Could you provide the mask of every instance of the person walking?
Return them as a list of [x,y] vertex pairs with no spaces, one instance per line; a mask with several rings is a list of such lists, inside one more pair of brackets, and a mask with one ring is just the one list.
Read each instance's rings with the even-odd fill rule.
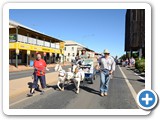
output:
[[[41,54],[38,53],[37,56],[37,58],[34,62],[34,74],[33,72],[34,79],[33,84],[31,90],[29,94],[26,95],[31,96],[32,96],[34,92],[34,91],[38,86],[38,78],[40,81],[42,89],[45,89],[46,87],[45,71],[45,70],[49,71],[49,70],[46,66],[46,62],[42,59],[41,58]],[[45,92],[43,90],[39,90],[41,91],[41,95]]]
[[108,92],[110,77],[110,76],[113,72],[114,70],[115,72],[115,64],[114,59],[110,56],[110,52],[106,49],[104,51],[104,56],[100,58],[99,63],[99,67],[96,67],[97,70],[100,70],[100,95],[102,96],[106,96],[108,95],[107,91]]
[[135,60],[132,56],[130,59],[130,67],[134,67],[135,65]]

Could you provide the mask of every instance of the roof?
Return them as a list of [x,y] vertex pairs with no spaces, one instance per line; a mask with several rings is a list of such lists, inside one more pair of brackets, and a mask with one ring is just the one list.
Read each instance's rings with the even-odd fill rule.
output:
[[76,45],[81,46],[85,48],[87,48],[85,46],[77,42],[73,41],[71,41],[67,40],[66,42],[65,40],[65,45]]
[[94,50],[87,48],[85,49],[88,51],[94,52]]
[[9,26],[10,24],[13,28],[13,26],[23,28],[37,33],[43,35],[47,37],[49,37],[56,40],[60,42],[65,42],[63,41],[58,39],[46,34],[33,29],[19,23],[15,21],[11,20],[9,20]]
[[69,46],[73,45],[77,45],[83,47],[88,51],[90,51],[94,52],[94,51],[79,43],[74,41],[67,40],[66,42],[65,40],[65,45]]

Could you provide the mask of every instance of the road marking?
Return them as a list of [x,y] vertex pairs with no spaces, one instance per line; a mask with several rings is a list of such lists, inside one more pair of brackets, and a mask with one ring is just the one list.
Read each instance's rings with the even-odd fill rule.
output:
[[136,73],[134,72],[135,75],[144,80],[145,80],[145,78],[140,76]]
[[[27,97],[25,98],[20,100],[16,102],[10,104],[9,107],[11,107],[21,102],[29,99],[31,97]],[[37,94],[33,96],[39,95]]]
[[[9,107],[13,106],[24,101],[29,99],[38,95],[41,95],[37,93],[36,93],[31,97],[25,97],[25,98],[18,101],[10,104]],[[52,89],[53,88],[46,88],[48,89],[44,90],[46,92]],[[45,94],[45,93],[44,92],[44,94]]]
[[138,105],[136,99],[137,101],[136,97],[137,99],[137,94],[134,89],[132,85],[130,83],[126,76],[122,70],[119,66],[118,64],[118,67],[120,70],[125,80],[125,81],[127,84],[132,95],[135,101],[138,108],[140,108]]

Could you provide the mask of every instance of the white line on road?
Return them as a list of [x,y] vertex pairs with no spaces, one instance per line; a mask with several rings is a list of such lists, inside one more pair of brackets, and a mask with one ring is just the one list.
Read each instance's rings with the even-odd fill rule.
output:
[[144,80],[145,80],[145,78],[140,76],[136,73],[134,73],[135,75]]
[[[17,104],[22,102],[23,101],[27,100],[31,97],[25,97],[25,98],[15,102],[10,104],[9,107],[11,107]],[[38,95],[33,95],[35,96],[39,95],[37,94]]]
[[[127,84],[132,95],[137,105],[137,100],[136,97],[137,99],[137,94],[134,89],[132,85],[130,83],[126,76],[120,67],[118,65],[118,67],[120,70],[125,80],[125,81]],[[139,108],[138,104],[137,107]]]
[[[11,107],[26,100],[30,99],[31,97],[25,97],[25,98],[15,102],[10,104],[9,107]],[[34,96],[41,95],[39,93],[35,93],[32,97],[36,97]],[[46,92],[50,90],[51,90],[51,88],[47,88],[49,89],[43,90]],[[45,94],[45,93],[44,92],[44,94]]]

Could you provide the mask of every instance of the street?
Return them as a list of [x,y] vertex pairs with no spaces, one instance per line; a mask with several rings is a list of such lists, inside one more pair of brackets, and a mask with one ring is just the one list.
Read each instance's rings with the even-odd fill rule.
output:
[[44,95],[40,95],[40,93],[36,92],[36,94],[32,97],[26,97],[26,93],[25,95],[24,93],[20,99],[17,98],[17,101],[10,103],[10,109],[138,109],[138,107],[135,101],[136,95],[140,90],[145,88],[145,81],[135,74],[134,73],[133,71],[129,69],[124,67],[116,66],[116,69],[113,76],[113,79],[110,80],[108,95],[109,96],[101,97],[99,94],[100,78],[97,74],[97,78],[94,82],[94,84],[89,84],[86,80],[83,84],[82,82],[80,89],[80,93],[78,94],[75,93],[75,86],[72,84],[66,86],[64,91],[60,91],[57,89],[55,84],[51,85],[51,83],[46,90]]
[[[26,70],[24,71],[14,72],[10,72],[9,75],[9,80],[12,80],[20,78],[28,77],[32,75],[33,74],[33,70]],[[46,72],[48,73],[54,72],[54,67],[49,67],[49,71]],[[69,66],[64,66],[62,67],[66,70],[68,67]]]

